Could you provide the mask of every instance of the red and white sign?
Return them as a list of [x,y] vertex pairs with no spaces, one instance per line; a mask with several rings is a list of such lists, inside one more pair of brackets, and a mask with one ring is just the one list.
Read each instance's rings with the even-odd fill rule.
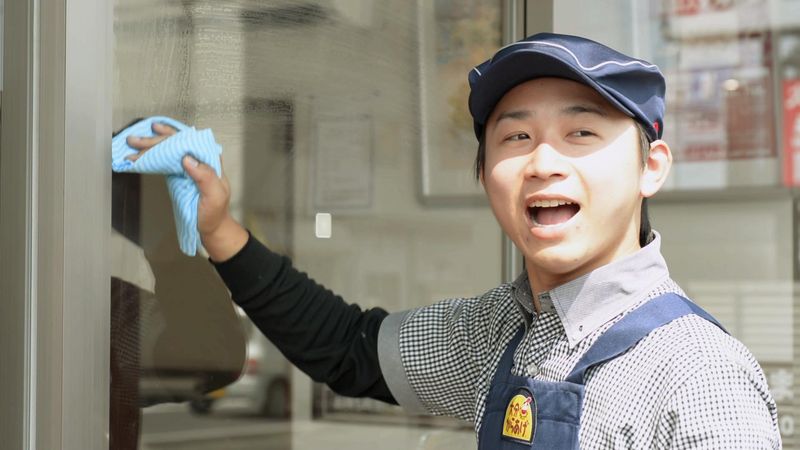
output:
[[746,30],[762,30],[770,28],[770,18],[769,13],[771,9],[769,0],[667,0],[667,31],[670,36],[680,38],[711,37],[723,35],[734,35]]
[[682,16],[696,15],[696,14],[716,12],[729,10],[736,6],[734,0],[673,0],[673,10],[675,15]]
[[800,79],[790,79],[783,82],[783,141],[784,163],[784,184],[787,186],[800,186]]

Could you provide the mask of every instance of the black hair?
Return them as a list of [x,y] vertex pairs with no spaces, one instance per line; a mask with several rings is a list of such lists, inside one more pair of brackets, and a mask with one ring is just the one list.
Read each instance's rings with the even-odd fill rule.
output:
[[[642,248],[652,240],[652,229],[648,209],[648,198],[642,198],[640,217],[639,244]],[[642,168],[646,166],[650,152],[650,147],[651,141],[645,128],[639,121],[634,121],[638,131]]]
[[[639,243],[642,248],[651,241],[652,230],[648,210],[648,199],[643,197],[641,205],[640,227],[639,234]],[[478,147],[474,167],[476,179],[480,180],[485,168],[486,149],[485,136],[485,128],[482,128],[478,143]],[[645,129],[639,122],[635,121],[639,137],[639,143],[641,155],[642,167],[646,164],[649,152],[651,142]]]

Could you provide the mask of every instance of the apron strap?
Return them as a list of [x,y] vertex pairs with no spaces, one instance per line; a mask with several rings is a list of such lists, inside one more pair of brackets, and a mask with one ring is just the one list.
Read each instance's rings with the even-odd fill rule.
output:
[[524,326],[520,326],[516,333],[508,343],[495,373],[495,379],[499,376],[503,376],[507,377],[510,376],[513,363],[513,357],[516,349],[520,343],[524,334]]
[[727,333],[724,327],[708,313],[690,300],[673,293],[668,293],[652,299],[628,314],[610,328],[595,342],[578,362],[565,380],[573,383],[584,384],[585,372],[591,367],[605,362],[618,356],[634,346],[642,339],[656,329],[686,315],[695,314],[714,324]]

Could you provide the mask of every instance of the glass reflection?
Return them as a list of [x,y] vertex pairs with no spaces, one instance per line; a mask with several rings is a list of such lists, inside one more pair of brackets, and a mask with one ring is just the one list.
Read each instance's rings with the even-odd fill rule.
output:
[[[237,219],[274,250],[293,258],[295,265],[352,302],[397,311],[469,292],[482,292],[500,280],[501,236],[470,172],[474,147],[470,129],[459,130],[458,109],[450,112],[461,90],[422,110],[422,98],[444,85],[461,89],[467,70],[500,42],[500,1],[464,0],[424,2],[354,0],[330,2],[292,0],[226,1],[117,0],[115,7],[114,127],[119,129],[136,117],[167,115],[201,128],[211,128],[223,148],[224,169],[232,188],[231,210]],[[188,258],[179,253],[163,178],[114,174],[115,278],[112,282],[112,372],[112,448],[203,449],[333,447],[443,448],[458,445],[475,446],[473,433],[458,422],[407,418],[394,406],[345,399],[293,372],[278,351],[234,308],[211,266],[202,257]],[[316,213],[330,213],[330,238],[316,237]],[[425,130],[440,128],[442,117],[456,125],[453,136],[429,137]],[[424,173],[441,174],[431,178],[433,190],[424,190]],[[364,439],[364,421],[370,424],[374,440]],[[482,34],[470,34],[469,24],[478,24]],[[449,152],[438,155],[427,151],[440,146]]]

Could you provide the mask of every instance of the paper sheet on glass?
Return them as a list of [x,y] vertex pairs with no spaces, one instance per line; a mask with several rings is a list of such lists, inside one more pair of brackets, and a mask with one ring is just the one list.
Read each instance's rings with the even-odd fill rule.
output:
[[346,210],[360,210],[369,209],[372,204],[373,169],[372,158],[372,133],[371,120],[365,116],[351,119],[322,120],[317,123],[317,138],[314,161],[314,176],[313,203],[315,210],[328,212]]

